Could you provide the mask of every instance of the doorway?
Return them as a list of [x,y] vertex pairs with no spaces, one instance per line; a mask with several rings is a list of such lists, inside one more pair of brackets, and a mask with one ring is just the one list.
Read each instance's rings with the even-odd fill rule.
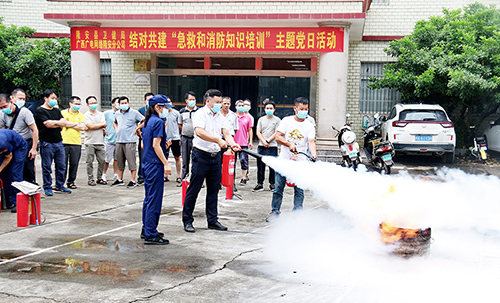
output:
[[[247,98],[251,100],[252,104],[250,113],[256,120],[264,114],[263,104],[266,99],[272,99],[276,104],[276,115],[281,118],[293,114],[293,102],[296,97],[301,96],[310,99],[311,85],[311,77],[290,77],[268,76],[231,76],[197,75],[158,75],[158,93],[168,95],[171,99],[178,110],[185,106],[184,95],[189,91],[193,91],[196,95],[198,107],[203,105],[203,96],[206,91],[211,88],[215,88],[221,91],[223,95],[231,97],[232,103],[231,110],[235,110],[234,104],[236,100],[241,99],[243,100]],[[315,107],[312,103],[311,108]]]

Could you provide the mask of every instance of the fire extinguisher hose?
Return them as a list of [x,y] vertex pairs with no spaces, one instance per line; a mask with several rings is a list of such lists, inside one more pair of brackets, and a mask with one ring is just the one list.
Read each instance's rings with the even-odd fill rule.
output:
[[247,153],[247,154],[259,159],[262,159],[263,155],[257,153],[249,150],[241,149],[242,152]]

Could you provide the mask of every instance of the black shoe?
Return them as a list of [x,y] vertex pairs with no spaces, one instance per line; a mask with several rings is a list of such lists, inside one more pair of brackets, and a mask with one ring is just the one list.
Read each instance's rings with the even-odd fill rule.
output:
[[257,185],[253,190],[254,192],[263,190],[263,185],[261,184],[257,184]]
[[[141,232],[140,238],[142,239],[146,239],[145,233],[143,229]],[[164,233],[158,232],[158,236],[163,237],[164,237]]]
[[169,244],[169,240],[168,239],[164,239],[158,235],[156,237],[152,238],[148,238],[144,240],[144,244],[147,245],[164,245]]
[[227,231],[228,229],[227,227],[223,226],[220,222],[216,221],[216,222],[212,224],[208,224],[208,229],[211,229],[223,231]]
[[130,181],[127,186],[127,188],[133,188],[137,186],[137,183],[133,181]]
[[275,184],[270,184],[269,187],[270,191],[274,191],[275,187]]
[[195,232],[195,228],[193,227],[192,223],[187,223],[185,224],[184,225],[184,230],[187,232],[193,233]]
[[140,185],[144,183],[144,179],[140,178],[139,178],[137,182],[138,185]]
[[124,185],[124,181],[122,180],[116,180],[115,182],[110,185],[113,186],[122,186]]
[[17,209],[15,205],[11,210],[11,213],[17,213]]
[[235,185],[233,185],[233,192],[237,192],[238,191]]

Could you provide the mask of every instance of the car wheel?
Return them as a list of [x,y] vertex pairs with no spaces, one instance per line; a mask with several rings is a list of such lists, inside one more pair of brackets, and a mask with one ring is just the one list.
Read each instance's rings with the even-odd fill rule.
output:
[[455,156],[454,150],[453,152],[448,152],[443,155],[443,162],[446,164],[453,164]]

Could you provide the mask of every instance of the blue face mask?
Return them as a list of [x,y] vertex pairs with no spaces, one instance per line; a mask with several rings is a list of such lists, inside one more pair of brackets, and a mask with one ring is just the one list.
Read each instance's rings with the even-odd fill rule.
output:
[[250,106],[244,106],[244,112],[248,112],[250,110]]
[[24,106],[25,105],[25,101],[23,100],[16,100],[16,105],[20,108]]
[[57,105],[57,99],[49,99],[49,106],[54,107]]
[[240,113],[243,113],[245,111],[245,107],[244,106],[242,107],[237,107],[237,111]]
[[12,109],[10,107],[6,107],[8,108],[2,109],[2,112],[7,115],[10,115],[12,113]]
[[96,104],[92,104],[88,106],[90,107],[89,108],[94,111],[98,108],[98,105]]
[[121,106],[120,104],[120,109],[124,111],[127,111],[129,109],[129,105],[127,104],[122,104]]
[[168,112],[168,110],[166,109],[164,109],[163,112],[160,112],[159,115],[160,118],[167,118]]
[[78,112],[80,110],[81,106],[82,105],[73,105],[72,108],[73,110]]
[[308,113],[308,111],[306,110],[304,111],[297,111],[297,117],[300,119],[305,119],[307,117]]
[[274,114],[274,110],[266,110],[265,112],[267,116],[272,116]]
[[223,105],[219,103],[215,103],[212,109],[214,113],[216,113],[220,111],[222,106]]
[[188,103],[188,107],[192,107],[191,108],[195,106],[196,105],[196,101],[192,100],[189,100]]

